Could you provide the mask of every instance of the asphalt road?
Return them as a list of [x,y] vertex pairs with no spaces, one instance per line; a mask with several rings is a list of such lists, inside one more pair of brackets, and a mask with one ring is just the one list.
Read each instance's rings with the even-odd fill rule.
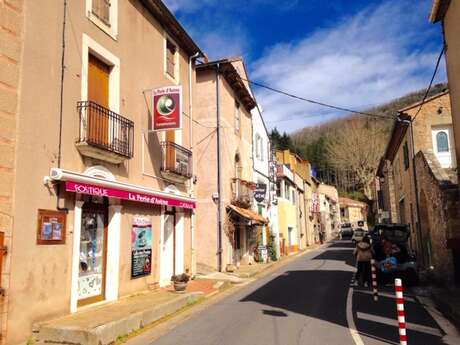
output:
[[[284,266],[204,310],[176,327],[156,341],[151,345],[174,345],[178,344],[197,345],[253,345],[257,344],[274,345],[308,344],[313,345],[364,345],[399,344],[399,340],[396,316],[396,306],[391,287],[383,288],[378,302],[374,302],[369,290],[350,287],[350,281],[355,270],[351,243],[346,241],[337,241],[326,248],[313,251],[301,256]],[[419,301],[408,292],[406,304],[407,315],[406,321],[411,323],[408,332],[408,344],[413,345],[430,345],[445,344],[442,339],[445,334]],[[356,327],[356,333],[349,330]]]

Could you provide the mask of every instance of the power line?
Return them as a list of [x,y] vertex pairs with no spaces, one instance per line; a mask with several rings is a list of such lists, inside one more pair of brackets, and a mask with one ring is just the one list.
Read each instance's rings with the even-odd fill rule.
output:
[[376,117],[390,119],[394,119],[397,117],[392,116],[388,116],[380,114],[374,114],[362,111],[359,111],[351,109],[330,104],[310,99],[305,98],[279,89],[274,88],[258,82],[241,78],[243,80],[254,85],[271,91],[277,93],[299,100],[329,108],[345,112],[350,113],[358,114],[372,117]]
[[428,87],[425,93],[419,108],[414,116],[411,121],[413,123],[420,112],[423,106],[424,105],[429,93],[435,78],[440,64],[441,59],[445,51],[445,45],[443,45],[443,47],[438,57],[435,68]]

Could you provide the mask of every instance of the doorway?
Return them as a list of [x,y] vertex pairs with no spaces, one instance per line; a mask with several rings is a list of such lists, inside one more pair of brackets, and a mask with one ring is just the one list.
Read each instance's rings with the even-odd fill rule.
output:
[[84,203],[82,209],[80,239],[79,264],[78,287],[78,306],[94,303],[105,299],[106,281],[107,251],[108,221],[108,200],[105,198],[89,197],[89,200]]

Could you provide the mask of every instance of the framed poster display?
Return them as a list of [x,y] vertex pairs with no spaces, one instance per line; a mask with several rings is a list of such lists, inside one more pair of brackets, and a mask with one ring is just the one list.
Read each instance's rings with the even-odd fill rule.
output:
[[152,228],[151,221],[147,218],[134,217],[131,232],[131,242],[132,246],[131,251],[131,277],[136,278],[152,274],[151,273],[152,259]]
[[38,210],[37,233],[37,244],[44,245],[65,244],[66,230],[66,213],[62,211],[48,210],[40,209]]

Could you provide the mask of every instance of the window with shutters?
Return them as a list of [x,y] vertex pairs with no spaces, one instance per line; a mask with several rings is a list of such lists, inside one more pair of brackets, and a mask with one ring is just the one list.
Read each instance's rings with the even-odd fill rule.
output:
[[115,40],[119,39],[118,38],[118,0],[86,0],[86,16],[97,26],[108,35]]
[[166,40],[165,59],[165,71],[167,75],[176,81],[178,81],[178,48],[176,44],[171,40],[167,38]]
[[408,169],[410,164],[409,155],[408,143],[406,141],[403,147],[404,161],[405,170],[407,170]]
[[92,0],[92,13],[97,17],[105,24],[110,27],[110,13],[111,1],[109,0]]
[[240,117],[240,105],[239,103],[235,101],[235,120],[234,118],[235,126],[235,133],[238,135],[240,135],[241,120]]

